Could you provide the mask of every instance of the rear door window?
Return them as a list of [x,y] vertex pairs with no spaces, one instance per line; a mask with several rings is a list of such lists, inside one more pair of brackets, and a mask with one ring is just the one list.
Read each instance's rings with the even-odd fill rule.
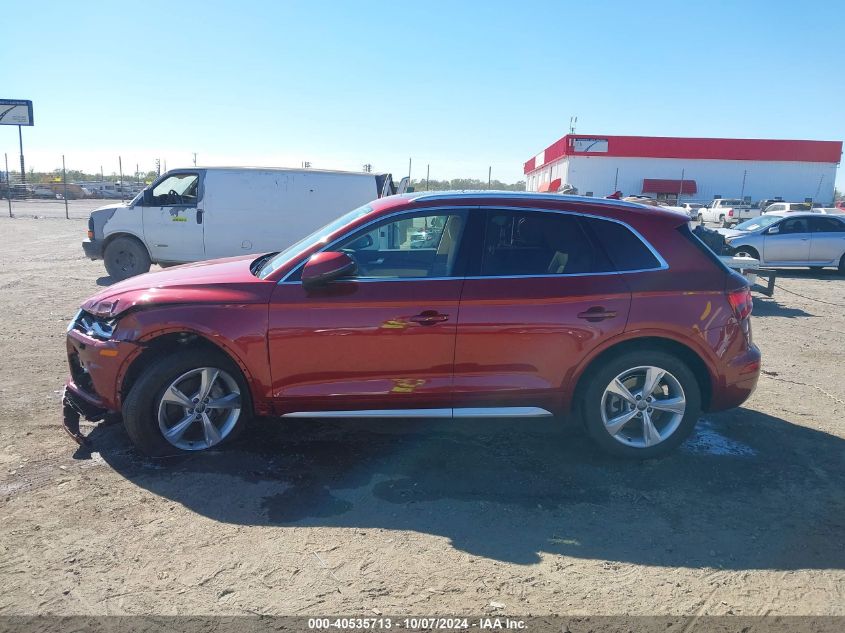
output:
[[601,248],[596,247],[581,225],[577,216],[563,213],[532,211],[505,211],[491,210],[486,213],[484,224],[480,276],[537,276],[582,274],[615,272],[612,264]]
[[810,230],[814,233],[824,233],[845,232],[845,222],[834,218],[826,217],[814,217],[809,219]]

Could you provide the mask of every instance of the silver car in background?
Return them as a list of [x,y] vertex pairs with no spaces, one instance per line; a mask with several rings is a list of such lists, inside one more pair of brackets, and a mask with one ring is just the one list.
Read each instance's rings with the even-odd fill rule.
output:
[[817,270],[826,267],[838,267],[840,273],[845,275],[845,216],[816,213],[779,211],[768,213],[741,223],[732,229],[717,229],[725,238],[734,255],[752,257],[759,260],[761,265],[771,267],[809,267]]

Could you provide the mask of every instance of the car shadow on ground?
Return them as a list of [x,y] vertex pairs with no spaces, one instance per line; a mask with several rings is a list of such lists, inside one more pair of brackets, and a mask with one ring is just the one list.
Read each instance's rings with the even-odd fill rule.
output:
[[816,315],[810,313],[800,308],[796,308],[783,305],[773,298],[765,298],[755,295],[753,297],[753,317],[781,317],[785,318],[808,317],[815,317]]
[[814,270],[806,268],[799,268],[795,269],[777,269],[777,278],[802,279],[824,281],[834,281],[845,282],[845,276],[839,273],[836,268],[825,268],[818,270]]
[[96,282],[97,286],[106,287],[118,282],[118,280],[112,277],[107,275],[108,276],[102,276],[97,278]]
[[[92,433],[93,446],[116,471],[136,485],[218,521],[242,525],[338,527],[407,530],[446,537],[454,547],[472,554],[519,564],[537,563],[545,552],[583,558],[651,565],[753,569],[845,568],[845,440],[749,409],[706,416],[692,439],[670,458],[639,463],[608,458],[594,448],[577,426],[510,420],[460,422],[362,421],[258,421],[244,439],[225,450],[166,460],[145,460],[132,449],[120,423],[96,428]],[[77,458],[91,457],[82,448]]]

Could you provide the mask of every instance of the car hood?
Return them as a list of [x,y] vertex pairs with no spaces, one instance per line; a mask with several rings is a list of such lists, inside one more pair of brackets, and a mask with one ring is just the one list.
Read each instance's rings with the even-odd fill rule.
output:
[[742,231],[734,229],[722,228],[717,228],[716,231],[725,237],[734,237],[742,235],[749,235],[750,233],[746,231]]
[[142,308],[156,305],[198,303],[229,303],[236,304],[268,302],[275,283],[256,278],[250,270],[251,263],[257,259],[256,254],[236,257],[206,261],[178,266],[133,277],[108,287],[88,299],[82,304],[82,308],[91,313],[103,316],[115,316],[134,308]]

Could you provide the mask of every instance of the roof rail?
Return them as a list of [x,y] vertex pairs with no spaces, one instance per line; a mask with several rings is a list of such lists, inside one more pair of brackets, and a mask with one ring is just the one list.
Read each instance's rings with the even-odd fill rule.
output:
[[507,198],[533,200],[540,200],[559,199],[612,206],[628,206],[641,209],[647,205],[627,201],[558,193],[506,191],[484,190],[473,191],[467,190],[465,191],[448,191],[414,192],[413,196],[415,200],[442,200],[468,198]]

